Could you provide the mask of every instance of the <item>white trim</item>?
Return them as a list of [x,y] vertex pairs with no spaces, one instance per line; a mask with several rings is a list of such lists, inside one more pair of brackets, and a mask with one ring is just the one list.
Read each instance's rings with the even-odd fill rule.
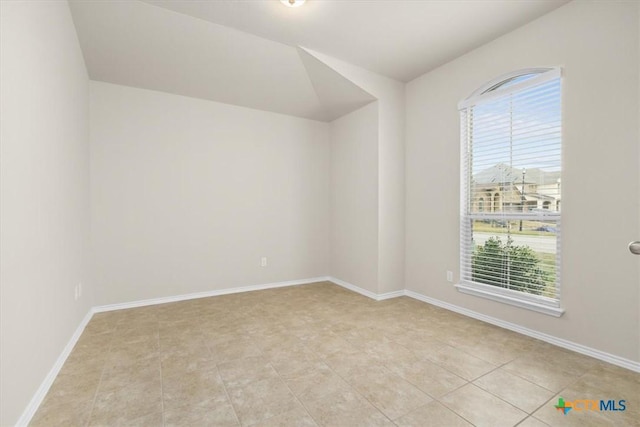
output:
[[571,350],[640,373],[640,363],[563,339],[546,334],[451,304],[408,290],[395,291],[382,294],[377,294],[336,278],[324,276],[315,278],[233,288],[168,297],[101,306],[91,308],[74,333],[18,420],[16,426],[20,427],[27,426],[36,412],[65,362],[87,325],[95,313],[128,308],[138,307],[212,296],[306,284],[325,281],[329,281],[335,284],[378,301],[402,296],[406,296],[482,321]]
[[265,284],[253,285],[194,293],[165,297],[142,300],[93,307],[93,312],[101,312],[140,307],[188,300],[216,296],[245,292],[308,284],[325,281],[330,281],[329,277],[324,276],[320,277],[270,283]]
[[335,284],[357,293],[363,295],[376,301],[381,301],[394,298],[400,297],[406,295],[404,290],[393,291],[381,294],[377,294],[373,292],[334,277],[328,277],[327,280]]
[[84,317],[60,355],[49,372],[24,410],[17,422],[15,426],[27,426],[38,409],[67,359],[84,330],[94,314],[94,309],[89,309],[88,313]]
[[478,213],[467,213],[466,216],[470,219],[490,219],[503,220],[507,219],[516,220],[522,219],[527,220],[550,221],[557,221],[561,219],[561,213],[556,211],[549,211],[547,212],[540,211],[532,213],[527,212],[523,213],[514,213],[508,212],[490,213],[486,212]]
[[328,277],[328,280],[333,283],[347,289],[373,299],[377,301],[378,299],[378,294],[375,293],[360,287],[336,278],[334,277]]
[[67,359],[84,330],[87,325],[95,313],[131,308],[153,305],[199,298],[275,288],[308,284],[317,282],[330,281],[329,277],[324,276],[315,278],[278,282],[265,284],[240,287],[167,297],[135,301],[131,302],[92,307],[83,319],[49,372],[25,409],[16,424],[17,427],[27,426],[38,409]]
[[405,295],[405,294],[404,290],[401,290],[397,291],[393,291],[381,294],[378,294],[376,300],[379,301],[400,297]]
[[628,369],[636,372],[640,372],[640,362],[638,362],[615,355],[570,341],[550,335],[509,322],[486,315],[461,307],[408,290],[405,290],[405,295],[412,298],[458,313],[466,316],[513,331],[560,347],[604,361],[608,363]]
[[[473,133],[470,122],[473,112],[472,106],[495,99],[507,99],[515,94],[551,81],[561,81],[562,69],[558,67],[549,68],[541,67],[513,71],[498,77],[484,84],[464,100],[459,103],[461,132],[461,151],[460,232],[460,284],[455,285],[459,292],[483,298],[557,317],[563,316],[564,310],[560,307],[561,253],[561,213],[541,210],[533,212],[524,212],[476,213],[472,212],[473,187],[472,164],[473,150],[472,145]],[[555,292],[553,298],[534,295],[521,291],[527,280],[523,280],[512,290],[484,284],[474,281],[473,274],[475,270],[473,263],[473,256],[475,252],[473,240],[473,220],[479,219],[519,220],[522,228],[522,220],[548,220],[555,221],[557,225],[556,235]],[[535,77],[504,87],[504,85],[518,76],[535,75]],[[545,102],[555,102],[553,96],[544,96]],[[487,276],[491,276],[495,269],[488,268]],[[523,201],[524,199],[524,168],[523,170]],[[511,114],[514,110],[510,105]],[[537,99],[532,94],[532,99]]]
[[[519,292],[488,285],[472,283],[460,283],[455,285],[459,292],[488,299],[502,303],[538,312],[544,314],[559,317],[563,315],[565,310],[559,307],[558,303],[554,301],[545,304],[544,298]],[[537,298],[541,301],[536,301]]]
[[[459,102],[458,107],[459,110],[495,99],[504,97],[511,93],[522,90],[545,83],[552,80],[562,77],[562,69],[559,67],[544,67],[540,68],[530,68],[507,73],[489,81],[475,91],[467,98]],[[487,91],[506,80],[528,74],[539,74],[538,76],[513,85],[503,89],[498,88],[494,91]]]

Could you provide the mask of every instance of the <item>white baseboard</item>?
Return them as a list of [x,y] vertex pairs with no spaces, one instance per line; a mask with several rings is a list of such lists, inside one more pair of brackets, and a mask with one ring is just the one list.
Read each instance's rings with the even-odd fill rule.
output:
[[404,290],[400,290],[396,291],[393,291],[381,294],[378,294],[377,299],[379,301],[395,298],[405,296],[405,294]]
[[381,294],[377,294],[371,291],[362,288],[334,277],[328,277],[326,280],[352,291],[368,297],[377,301],[380,301],[398,297],[405,295],[403,290],[389,292]]
[[101,312],[140,307],[181,301],[216,296],[245,292],[270,289],[282,287],[295,286],[331,280],[329,277],[324,276],[322,277],[311,278],[296,280],[279,282],[230,288],[186,294],[174,296],[156,298],[136,301],[99,306],[93,308],[94,312]]
[[91,308],[81,322],[75,331],[67,344],[36,392],[18,420],[16,426],[20,427],[28,425],[42,402],[74,347],[95,312]]
[[367,290],[333,277],[317,277],[313,278],[240,287],[137,301],[126,303],[106,305],[92,308],[83,319],[51,369],[45,378],[18,420],[16,426],[27,426],[43,400],[72,350],[94,313],[160,304],[179,301],[244,292],[307,284],[325,281],[330,281],[340,286],[378,301],[402,296],[406,296],[488,323],[580,353],[636,372],[640,372],[640,363],[550,335],[527,328],[432,298],[420,294],[409,290],[402,290],[379,294]]
[[640,362],[634,361],[592,348],[570,341],[550,335],[509,322],[486,315],[461,307],[408,290],[404,290],[404,294],[410,297],[454,312],[522,334],[582,354],[640,373]]
[[308,284],[317,282],[328,281],[328,277],[313,278],[280,282],[232,288],[160,298],[150,299],[125,303],[98,306],[91,308],[78,327],[27,406],[16,424],[19,427],[27,426],[36,412],[82,333],[92,317],[94,313],[153,305],[199,298],[275,288]]
[[338,279],[334,277],[328,277],[329,281],[344,288],[360,294],[372,299],[378,300],[378,295],[375,293],[342,280]]

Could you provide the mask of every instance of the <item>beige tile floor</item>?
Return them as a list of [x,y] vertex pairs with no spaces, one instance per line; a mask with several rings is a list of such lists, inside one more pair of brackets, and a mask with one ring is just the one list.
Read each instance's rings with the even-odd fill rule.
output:
[[[398,426],[578,426],[623,425],[640,426],[640,375],[596,360],[405,297],[376,302],[327,282],[309,285],[230,295],[96,314],[90,322],[33,419],[32,426],[375,426],[379,425]],[[566,399],[626,399],[626,412],[561,413],[553,408],[560,395]]]

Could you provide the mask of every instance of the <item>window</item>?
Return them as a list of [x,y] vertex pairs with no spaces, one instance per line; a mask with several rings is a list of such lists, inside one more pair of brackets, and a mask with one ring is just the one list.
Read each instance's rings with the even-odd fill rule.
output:
[[456,285],[459,291],[557,316],[562,315],[560,296],[561,152],[561,73],[559,68],[521,70],[486,84],[460,103],[461,133],[461,224],[460,283]]

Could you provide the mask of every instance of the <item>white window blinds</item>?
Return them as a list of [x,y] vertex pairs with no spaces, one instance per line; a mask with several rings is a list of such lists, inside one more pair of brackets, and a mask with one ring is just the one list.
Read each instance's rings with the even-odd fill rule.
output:
[[462,177],[461,182],[461,282],[457,289],[461,291],[491,298],[560,316],[560,239],[562,182],[561,144],[561,82],[560,69],[537,69],[513,74],[480,91],[460,104]]

